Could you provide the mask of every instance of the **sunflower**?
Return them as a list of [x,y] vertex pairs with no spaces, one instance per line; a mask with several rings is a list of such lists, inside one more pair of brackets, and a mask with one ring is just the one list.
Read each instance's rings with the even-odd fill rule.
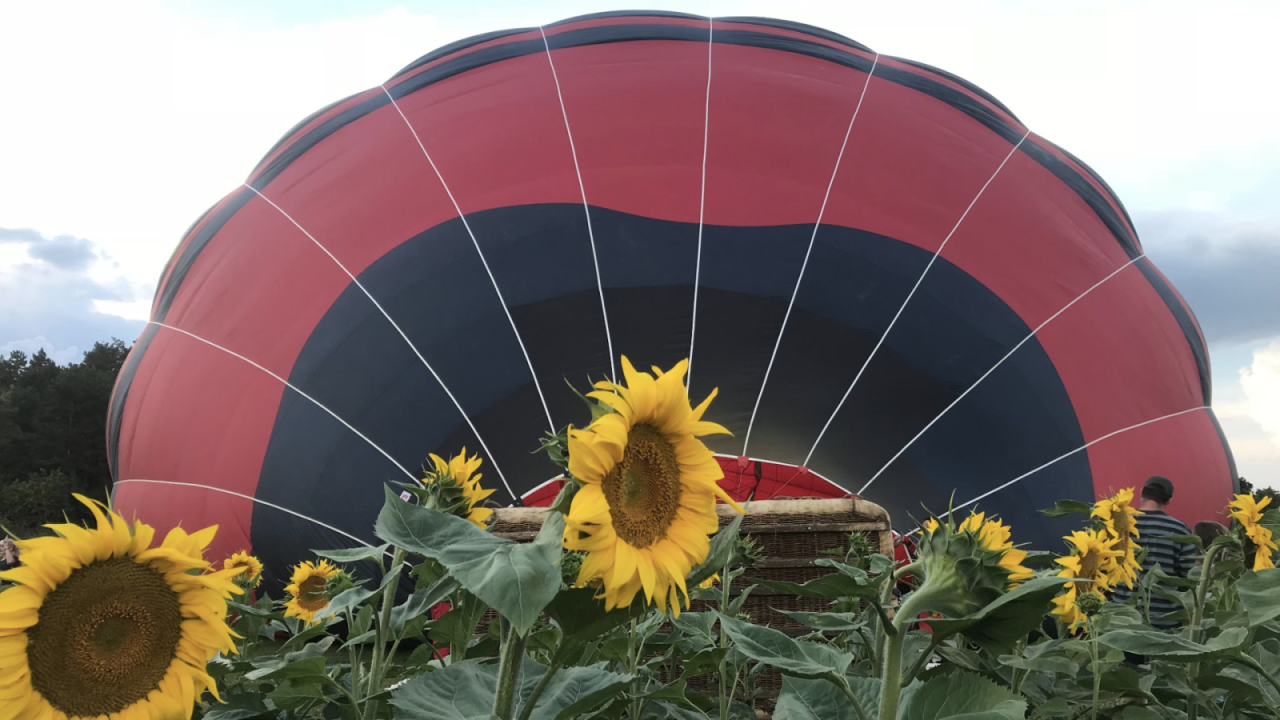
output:
[[709,549],[708,536],[717,531],[716,497],[743,511],[716,483],[724,476],[712,453],[697,437],[728,432],[722,426],[701,419],[716,394],[715,390],[696,408],[691,407],[683,384],[687,359],[665,373],[655,367],[653,376],[635,370],[627,358],[622,358],[626,386],[603,381],[588,395],[614,411],[600,416],[588,428],[569,430],[569,471],[585,484],[574,496],[566,521],[565,548],[588,553],[579,574],[579,583],[600,578],[607,609],[629,605],[642,589],[647,600],[679,614],[678,592],[689,598],[685,580],[693,566],[706,560]]
[[1085,623],[1086,617],[1077,604],[1078,598],[1086,594],[1110,591],[1113,587],[1111,580],[1114,573],[1114,566],[1119,562],[1120,552],[1116,547],[1118,541],[1103,530],[1074,531],[1067,539],[1072,547],[1072,554],[1055,560],[1064,568],[1058,575],[1075,581],[1065,583],[1066,592],[1054,599],[1052,613],[1057,616],[1073,630]]
[[721,578],[719,573],[716,573],[699,583],[698,587],[705,589],[713,587],[714,583],[718,582]]
[[957,532],[972,532],[977,538],[981,547],[992,552],[1000,553],[999,565],[1009,572],[1010,590],[1022,581],[1034,577],[1033,570],[1022,565],[1027,556],[1027,552],[1014,547],[1011,541],[1011,528],[995,517],[987,519],[984,513],[974,512],[960,524]]
[[234,569],[240,571],[234,576],[237,584],[247,589],[255,588],[260,585],[263,566],[259,559],[245,551],[239,551],[224,561],[223,566],[224,570],[230,570]]
[[285,604],[285,616],[298,618],[309,624],[314,623],[316,614],[328,606],[329,602],[327,587],[330,578],[340,574],[339,568],[323,559],[316,563],[305,561],[295,566],[291,578],[291,583],[284,589],[291,596]]
[[[980,548],[999,554],[998,565],[1009,573],[1010,589],[1016,587],[1020,582],[1034,577],[1033,570],[1022,565],[1027,556],[1026,552],[1014,547],[1011,541],[1011,528],[995,517],[989,518],[983,512],[973,512],[955,529],[955,534],[970,533],[974,536]],[[936,532],[941,525],[937,519],[931,517],[922,524],[923,530],[930,535]]]
[[476,507],[477,503],[482,501],[494,493],[493,489],[484,490],[479,484],[482,474],[474,472],[482,465],[482,460],[478,456],[466,457],[466,450],[464,447],[461,452],[447,461],[434,454],[429,455],[435,469],[428,472],[422,482],[424,486],[434,486],[450,495],[458,495],[443,503],[438,509],[448,512],[453,512],[482,528],[486,527],[486,522],[493,513],[492,508]]
[[1231,509],[1230,516],[1242,526],[1246,535],[1257,548],[1254,558],[1253,571],[1275,567],[1273,557],[1278,548],[1270,529],[1262,525],[1263,511],[1271,501],[1271,497],[1265,497],[1260,501],[1256,501],[1250,494],[1240,494],[1228,505]]
[[206,689],[217,695],[215,683],[205,672],[207,662],[218,652],[235,653],[234,635],[225,622],[228,597],[241,592],[233,580],[236,570],[213,571],[201,555],[216,533],[216,525],[190,535],[179,527],[170,531],[159,546],[152,547],[155,529],[141,522],[130,524],[103,504],[75,495],[95,515],[95,529],[68,523],[46,525],[58,535],[17,542],[25,565],[0,573],[0,578],[17,583],[0,594],[0,720],[27,720],[109,718],[116,720],[191,717],[195,701]]
[[1109,536],[1116,540],[1115,549],[1120,553],[1110,577],[1111,585],[1118,585],[1122,582],[1131,590],[1141,568],[1135,555],[1139,533],[1135,517],[1143,514],[1132,506],[1134,492],[1132,488],[1120,489],[1113,497],[1097,501],[1090,516],[1101,519]]

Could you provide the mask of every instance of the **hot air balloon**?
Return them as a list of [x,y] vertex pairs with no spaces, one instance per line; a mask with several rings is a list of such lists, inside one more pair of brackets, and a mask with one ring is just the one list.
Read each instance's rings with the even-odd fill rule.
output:
[[276,577],[311,549],[370,542],[385,483],[419,477],[427,454],[477,453],[500,505],[547,503],[558,488],[558,469],[534,449],[545,432],[589,420],[572,388],[619,375],[622,355],[644,368],[690,359],[688,389],[696,402],[718,387],[712,416],[734,435],[709,439],[726,473],[723,486],[739,498],[863,496],[887,508],[902,528],[929,510],[976,507],[1003,515],[1021,542],[1053,548],[1069,523],[1037,514],[1060,498],[1087,500],[1162,473],[1178,485],[1171,511],[1191,521],[1225,504],[1237,474],[1210,405],[1209,361],[1204,339],[1189,307],[1145,255],[1129,217],[1106,183],[1078,159],[1027,128],[1000,101],[953,74],[874,50],[826,30],[783,21],[617,12],[473,37],[428,53],[378,86],[322,108],[285,134],[244,181],[197,220],[177,246],[159,284],[150,319],[119,377],[110,408],[108,447],[119,509],[161,526],[220,524],[215,554],[252,547]]

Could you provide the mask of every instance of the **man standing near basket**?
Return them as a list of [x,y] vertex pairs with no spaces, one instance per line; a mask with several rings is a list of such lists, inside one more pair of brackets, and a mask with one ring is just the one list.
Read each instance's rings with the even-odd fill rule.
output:
[[[1143,513],[1134,518],[1139,535],[1135,542],[1146,551],[1142,561],[1142,575],[1158,565],[1166,575],[1185,578],[1196,564],[1197,554],[1193,545],[1168,539],[1174,535],[1190,535],[1191,531],[1185,523],[1168,515],[1164,510],[1172,498],[1174,490],[1173,482],[1162,476],[1152,476],[1144,484],[1138,509]],[[1147,605],[1149,618],[1152,626],[1163,629],[1176,627],[1179,622],[1159,619],[1178,610],[1176,602],[1152,593],[1148,598],[1140,598],[1139,606]],[[1114,590],[1113,599],[1125,603],[1136,591],[1122,586]],[[1161,586],[1170,591],[1174,589]]]

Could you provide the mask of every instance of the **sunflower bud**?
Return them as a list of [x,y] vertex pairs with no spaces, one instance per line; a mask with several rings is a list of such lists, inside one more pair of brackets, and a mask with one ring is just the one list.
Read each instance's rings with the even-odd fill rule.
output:
[[1077,600],[1076,605],[1079,611],[1087,617],[1091,618],[1097,615],[1102,609],[1105,603],[1105,599],[1100,593],[1090,591],[1080,596]]
[[356,584],[351,576],[344,570],[339,570],[328,578],[327,577],[324,594],[326,599],[330,601],[338,595],[347,590],[356,587]]
[[751,568],[756,566],[763,560],[763,552],[758,542],[752,536],[742,536],[738,542],[737,555],[743,568]]
[[565,552],[561,558],[561,568],[562,582],[566,585],[571,587],[575,586],[585,555],[584,553],[578,552]]
[[849,537],[849,546],[846,556],[846,562],[865,570],[870,568],[870,557],[878,551],[872,544],[867,533],[854,531]]

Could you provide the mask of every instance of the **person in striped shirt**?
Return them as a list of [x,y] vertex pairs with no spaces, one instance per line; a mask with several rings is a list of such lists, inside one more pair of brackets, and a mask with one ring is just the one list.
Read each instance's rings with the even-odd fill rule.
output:
[[[1167,477],[1153,475],[1145,483],[1138,508],[1143,514],[1134,518],[1140,536],[1136,539],[1137,544],[1147,552],[1142,564],[1143,574],[1158,565],[1165,574],[1185,578],[1196,564],[1197,554],[1194,545],[1168,540],[1169,535],[1190,535],[1191,531],[1185,523],[1164,513],[1164,509],[1173,496],[1174,485]],[[1160,621],[1161,617],[1179,610],[1177,603],[1154,594],[1150,598],[1149,616],[1154,627],[1164,629],[1177,627],[1178,621]],[[1113,592],[1113,599],[1124,603],[1137,591],[1138,582],[1132,590],[1122,585]],[[1165,585],[1165,590],[1174,590]],[[1139,609],[1143,605],[1140,598]]]

